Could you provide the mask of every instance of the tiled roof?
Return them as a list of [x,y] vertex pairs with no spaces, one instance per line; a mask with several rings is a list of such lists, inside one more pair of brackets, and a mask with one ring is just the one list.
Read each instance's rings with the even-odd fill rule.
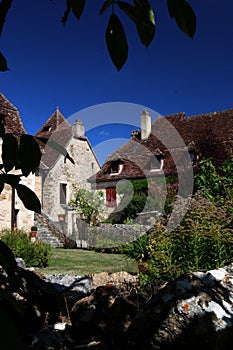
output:
[[10,103],[5,96],[1,93],[0,94],[0,116],[4,116],[5,130],[8,133],[12,133],[17,137],[21,134],[27,133],[24,127],[19,113],[17,108]]
[[41,149],[42,153],[41,165],[40,168],[43,169],[48,169],[52,167],[55,163],[60,155],[60,153],[55,150],[47,145],[48,140],[52,140],[59,144],[65,148],[68,142],[72,136],[72,127],[61,113],[58,108],[51,116],[39,130],[35,135]]
[[[145,167],[149,157],[154,154],[155,158],[160,151],[164,156],[163,174],[175,174],[178,166],[185,167],[185,151],[196,151],[201,158],[212,157],[217,167],[223,160],[232,156],[233,142],[233,109],[228,110],[186,117],[183,112],[159,118],[152,123],[152,128],[151,133],[148,138],[144,140],[140,140],[133,138],[107,157],[106,161],[101,170],[94,176],[89,179],[89,181],[99,183],[122,179],[123,178],[135,178],[147,175]],[[120,174],[111,175],[110,170],[112,161],[120,161],[124,166]],[[175,156],[176,165],[173,160]]]

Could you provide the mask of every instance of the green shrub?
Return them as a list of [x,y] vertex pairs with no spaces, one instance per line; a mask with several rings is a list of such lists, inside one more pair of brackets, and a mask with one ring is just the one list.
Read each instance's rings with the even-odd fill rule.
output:
[[202,197],[197,196],[191,200],[189,209],[181,223],[176,230],[171,232],[167,230],[165,226],[157,226],[149,237],[149,242],[146,249],[148,255],[147,266],[149,279],[155,283],[160,284],[171,280],[177,277],[183,273],[194,271],[205,271],[211,269],[218,268],[232,262],[233,256],[233,233],[231,212],[228,208],[232,208],[232,201],[226,201],[224,207],[212,203],[208,200]]
[[3,230],[1,233],[1,238],[3,242],[7,244],[7,245],[12,251],[16,257],[21,257],[24,261],[27,267],[44,267],[48,266],[51,253],[51,248],[49,244],[43,243],[38,241],[36,242],[31,242],[29,237],[27,233],[21,230],[13,230],[15,231],[7,230]]
[[146,234],[145,234],[141,236],[136,240],[127,244],[121,248],[121,252],[127,257],[133,259],[137,262],[139,262],[146,261],[148,258],[147,246],[149,242],[149,236]]

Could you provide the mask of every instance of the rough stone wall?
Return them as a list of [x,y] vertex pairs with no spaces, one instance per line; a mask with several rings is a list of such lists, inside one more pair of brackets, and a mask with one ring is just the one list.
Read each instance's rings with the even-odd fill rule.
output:
[[53,220],[57,220],[57,214],[65,214],[64,205],[60,205],[60,183],[63,183],[67,185],[67,205],[72,198],[73,191],[72,186],[74,184],[82,188],[91,189],[91,187],[87,180],[90,176],[96,173],[100,168],[98,163],[88,141],[76,138],[72,138],[69,144],[66,148],[70,155],[74,160],[76,164],[72,164],[69,160],[64,161],[64,157],[61,155],[56,163],[47,175],[43,184],[43,211],[53,218]]
[[[11,186],[6,184],[0,196],[0,229],[11,228],[11,215],[12,195],[12,190]],[[17,227],[21,229],[30,230],[30,228],[33,224],[34,220],[34,212],[30,211],[26,209],[21,201],[18,197],[16,192],[15,197],[15,209],[19,210],[17,217]],[[35,175],[29,175],[28,177],[23,179],[24,180],[20,182],[25,185],[34,191],[35,191]]]

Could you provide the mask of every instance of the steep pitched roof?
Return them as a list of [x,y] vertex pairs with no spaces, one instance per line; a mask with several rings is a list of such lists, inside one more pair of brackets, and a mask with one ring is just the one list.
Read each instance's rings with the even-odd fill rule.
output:
[[38,131],[34,136],[35,136],[40,147],[42,152],[41,167],[42,169],[46,169],[50,168],[55,164],[57,160],[60,155],[56,150],[48,146],[47,145],[48,140],[52,140],[59,144],[65,148],[72,135],[72,127],[59,110],[57,107],[56,110],[51,116]]
[[17,108],[10,103],[5,96],[1,93],[0,94],[0,116],[4,117],[3,121],[5,125],[5,131],[8,133],[12,133],[16,136],[26,133],[24,126]]
[[[163,174],[176,174],[176,166],[185,167],[185,162],[184,151],[188,149],[190,151],[197,151],[201,157],[212,157],[216,165],[221,164],[223,160],[232,156],[233,140],[233,109],[187,117],[183,112],[159,118],[152,123],[151,133],[147,139],[139,141],[136,137],[130,140],[107,157],[106,161],[100,171],[94,176],[89,179],[89,181],[99,183],[122,179],[123,178],[135,178],[145,176],[146,172],[145,166],[148,160],[151,155],[158,156],[160,152],[165,158],[164,162]],[[121,173],[112,176],[109,170],[113,161],[121,161],[124,166]],[[175,166],[171,153],[175,156],[177,161]]]

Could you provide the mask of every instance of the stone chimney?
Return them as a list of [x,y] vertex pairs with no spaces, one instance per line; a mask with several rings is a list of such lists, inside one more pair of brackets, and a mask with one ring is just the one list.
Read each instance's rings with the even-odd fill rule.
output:
[[85,130],[85,128],[83,122],[81,120],[77,119],[72,126],[72,128],[73,136],[76,137],[84,136]]
[[151,117],[148,111],[144,110],[143,110],[140,116],[141,135],[141,139],[147,139],[151,131]]

